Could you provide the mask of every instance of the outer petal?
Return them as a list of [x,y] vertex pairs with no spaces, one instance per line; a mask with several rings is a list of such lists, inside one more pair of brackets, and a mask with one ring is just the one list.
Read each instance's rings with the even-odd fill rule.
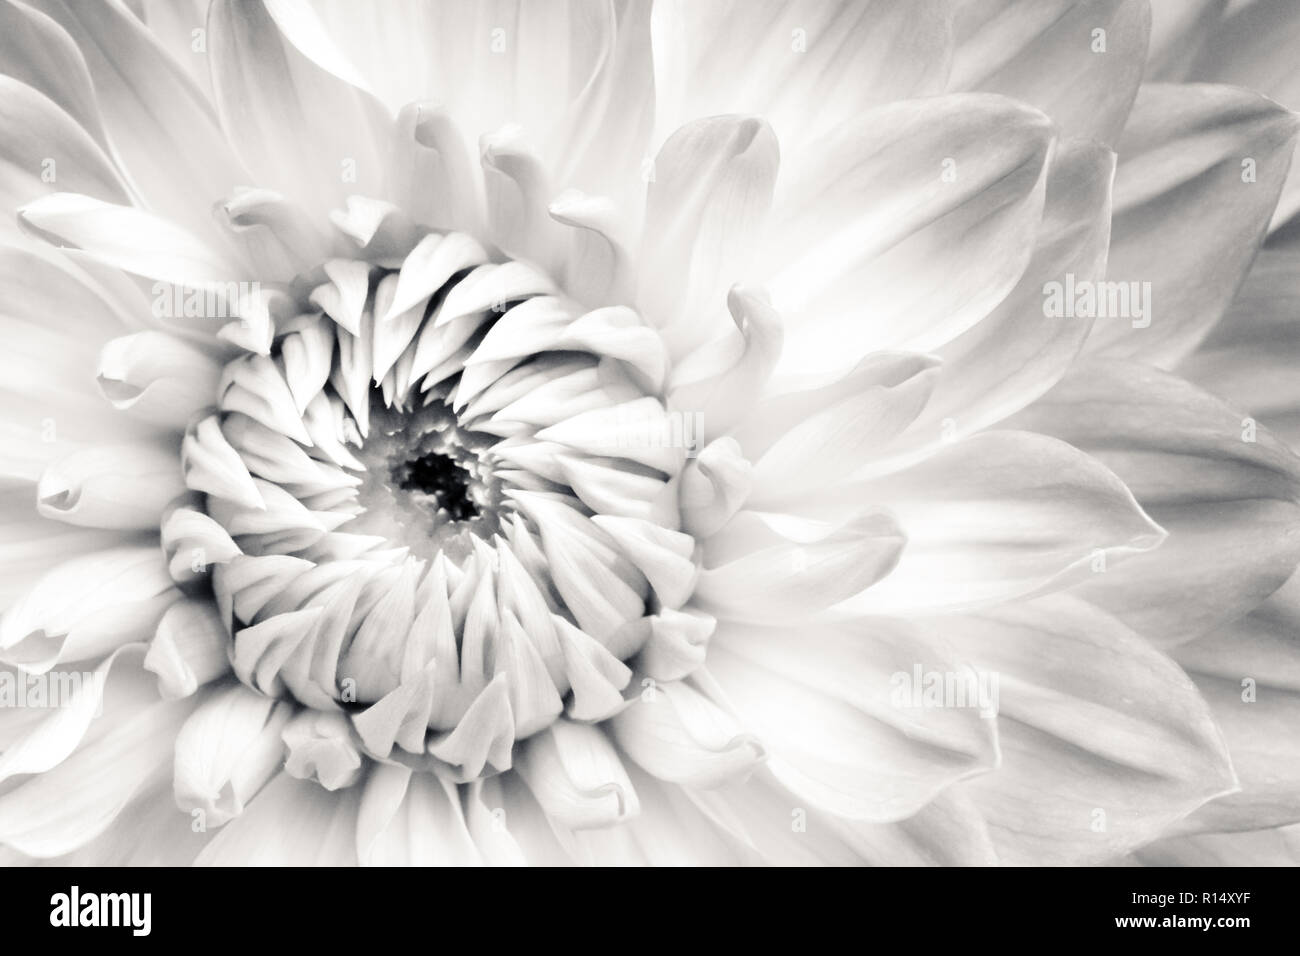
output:
[[1183,671],[1116,620],[1071,598],[1051,597],[966,618],[938,619],[933,623],[983,671],[999,674],[998,709],[1003,762],[999,771],[963,785],[988,819],[1001,862],[1013,865],[1098,863],[1145,843],[1195,807],[1235,785],[1226,747],[1207,705]]
[[1115,182],[1112,244],[1107,281],[1121,283],[1131,299],[1136,291],[1143,308],[1105,306],[1109,316],[1096,322],[1087,350],[1119,358],[1136,358],[1168,369],[1193,351],[1220,319],[1241,284],[1262,241],[1288,170],[1300,125],[1295,116],[1258,94],[1223,86],[1151,84],[1142,88],[1118,151],[1121,159]]
[[1108,609],[1151,640],[1166,646],[1187,641],[1250,610],[1289,578],[1300,555],[1300,460],[1268,433],[1209,395],[1164,372],[1127,363],[1095,362],[1079,365],[1051,392],[1012,420],[1012,424],[1063,438],[1099,459],[1123,479],[1141,504],[1170,535],[1157,551],[1133,558],[1117,569],[1094,564],[1095,574],[1077,590],[1080,595]]
[[314,782],[299,780],[282,772],[274,778],[249,805],[243,814],[222,829],[197,858],[195,866],[349,866],[357,863],[355,840],[360,795],[356,787],[337,792],[327,791]]
[[382,105],[368,93],[323,69],[286,40],[260,0],[217,0],[210,7],[208,25],[214,92],[223,128],[261,184],[294,198],[322,221],[329,208],[342,208],[347,194],[381,196],[384,167],[379,148],[390,141],[390,121]]
[[207,99],[132,12],[118,0],[92,4],[55,0],[36,0],[30,5],[54,18],[72,37],[84,55],[110,138],[135,187],[152,208],[210,240],[219,235],[210,212],[213,203],[229,194],[247,175],[232,152]]
[[32,777],[0,796],[0,842],[33,857],[52,857],[71,852],[104,833],[134,797],[154,789],[170,771],[172,744],[179,726],[193,705],[191,699],[154,704],[90,742],[53,770]]
[[133,866],[190,866],[210,836],[192,817],[176,809],[171,781],[164,780],[139,790],[103,833],[70,854],[53,858],[49,864],[56,866]]
[[782,181],[761,266],[777,310],[789,320],[780,371],[795,374],[824,368],[830,355],[848,365],[868,351],[883,349],[932,350],[964,332],[990,312],[1015,285],[1033,253],[1033,236],[1042,215],[1053,128],[1042,112],[988,93],[955,95],[896,103],[861,113],[813,145],[819,160],[806,174]]
[[1294,728],[1300,715],[1300,577],[1294,574],[1290,581],[1248,615],[1173,651],[1174,658],[1189,672],[1207,698],[1229,745],[1243,791],[1211,802],[1188,818],[1181,829],[1192,831],[1242,830],[1300,822],[1300,772],[1300,748]]
[[147,639],[167,607],[180,597],[168,576],[162,555],[156,543],[131,544],[69,558],[47,572],[0,618],[0,660],[15,663],[34,673],[43,673],[59,661],[78,661],[102,655],[130,642]]
[[47,15],[13,0],[5,0],[0,6],[0,36],[5,37],[0,52],[0,72],[39,91],[65,111],[81,129],[103,147],[107,143],[90,74],[84,57],[67,31]]
[[201,820],[204,826],[218,827],[237,817],[282,764],[284,747],[280,735],[293,710],[292,705],[259,695],[242,684],[232,683],[208,693],[194,713],[189,716],[177,737],[174,767],[175,801],[181,809]]
[[1171,867],[1243,867],[1278,866],[1295,867],[1300,865],[1300,827],[1290,827],[1218,834],[1205,834],[1189,837],[1176,837],[1158,841],[1139,850],[1135,856],[1137,862],[1148,866]]
[[83,251],[95,261],[133,274],[190,287],[220,286],[241,280],[247,273],[223,254],[193,234],[165,219],[134,207],[106,203],[87,196],[73,193],[55,193],[30,203],[19,210],[20,221],[33,233],[59,245]]
[[180,439],[168,441],[96,446],[80,450],[52,462],[43,472],[37,486],[37,511],[43,516],[81,526],[146,531],[157,529],[164,510],[170,502],[186,492],[179,461]]
[[0,191],[6,210],[5,223],[0,229],[7,233],[12,227],[9,214],[19,205],[55,189],[77,190],[112,201],[122,201],[128,197],[125,184],[100,145],[57,103],[38,90],[9,76],[0,76],[0,161],[4,162],[5,172]]
[[123,331],[112,308],[104,301],[102,289],[84,271],[69,263],[65,268],[43,255],[48,249],[0,248],[0,282],[11,298],[0,323],[7,345],[0,353],[0,476],[34,482],[49,461],[91,444],[131,440],[156,431],[114,411],[95,387],[96,351],[107,338]]
[[1294,373],[1300,365],[1300,246],[1287,245],[1277,248],[1264,248],[1257,257],[1246,280],[1225,317],[1196,351],[1179,365],[1178,373],[1263,423],[1269,430],[1295,448],[1300,446],[1300,377]]
[[1240,784],[1240,791],[1210,802],[1189,817],[1179,829],[1185,832],[1244,830],[1287,825],[1300,821],[1300,747],[1294,729],[1300,719],[1300,692],[1255,685],[1245,677],[1225,679],[1194,674],[1197,686],[1210,704],[1213,715],[1227,743]]
[[[1300,36],[1300,10],[1285,0],[1256,0],[1252,3],[1232,5],[1231,15],[1220,17],[1213,30],[1204,30],[1199,42],[1185,53],[1199,53],[1190,63],[1187,78],[1239,86],[1261,92],[1292,110],[1300,108],[1300,80],[1294,67],[1294,52]],[[1300,208],[1300,168],[1294,162],[1272,221],[1273,229],[1293,219]]]
[[986,826],[971,802],[949,789],[904,822],[885,824],[850,821],[821,812],[787,789],[765,769],[747,782],[712,791],[687,793],[697,806],[736,847],[736,851],[745,861],[785,866],[837,865],[842,866],[867,864],[880,866],[925,865],[986,866],[997,862]]
[[206,17],[209,0],[139,0],[143,20],[157,39],[160,46],[169,52],[210,101],[212,97],[210,73],[208,66],[206,44],[198,41],[206,39]]
[[869,589],[892,572],[905,548],[905,534],[889,514],[868,511],[829,531],[814,531],[811,537],[791,537],[754,512],[741,512],[709,542],[706,557],[707,566],[701,573],[692,603],[719,617],[760,622],[799,620]]
[[966,436],[1003,419],[1045,393],[1068,370],[1092,327],[1090,318],[1050,318],[1044,315],[1044,284],[1063,281],[1066,274],[1093,281],[1104,278],[1111,219],[1110,194],[1116,159],[1110,150],[1093,143],[1071,141],[1061,145],[1050,166],[1043,220],[1035,240],[1034,256],[1018,284],[992,312],[973,327],[935,351],[944,363],[929,403],[905,432],[877,454],[903,457],[932,447],[941,440]]
[[[326,33],[374,91],[394,110],[414,100],[435,99],[445,102],[456,125],[471,139],[509,122],[520,123],[540,145],[560,183],[603,192],[621,180],[623,186],[635,180],[645,151],[654,99],[649,46],[649,4],[602,0],[535,4],[513,0],[468,3],[408,2],[393,5],[400,11],[380,19],[347,0],[321,0],[312,4]],[[304,53],[344,76],[338,65],[328,63],[306,17],[287,3],[274,7],[277,23]]]
[[768,754],[770,771],[805,802],[835,814],[859,820],[889,822],[909,817],[952,782],[994,767],[998,759],[994,724],[975,709],[924,709],[897,705],[893,677],[899,672],[911,674],[914,666],[943,673],[960,668],[946,648],[894,622],[861,620],[838,625],[803,625],[796,629],[722,623],[710,646],[706,668],[716,682],[717,696],[733,708],[742,726],[752,732]]
[[1187,80],[1200,51],[1210,43],[1214,28],[1221,21],[1229,0],[1150,0],[1152,18],[1151,33],[1144,79],[1148,82],[1179,82]]
[[946,79],[951,48],[951,4],[945,0],[856,0],[834,2],[770,0],[708,3],[674,0],[655,4],[653,17],[659,139],[687,120],[719,113],[754,112],[771,118],[783,145],[797,151],[838,120],[880,103],[940,92]]
[[0,606],[7,609],[47,572],[72,555],[101,550],[121,541],[121,532],[80,528],[38,517],[32,508],[32,489],[28,486],[0,493],[0,562]]
[[467,826],[457,787],[429,773],[414,773],[403,767],[378,765],[365,784],[359,812],[357,831],[357,855],[363,865],[385,865],[454,866],[479,865],[481,859]]
[[765,756],[761,745],[753,735],[744,733],[733,718],[686,683],[668,682],[660,686],[651,681],[652,689],[643,690],[639,698],[609,722],[608,729],[621,748],[639,765],[659,780],[697,788],[708,788],[749,774]]
[[1113,144],[1123,127],[1143,74],[1151,17],[1146,0],[1041,0],[1027,7],[1010,0],[964,3],[955,19],[956,46],[949,89],[994,91],[1026,102],[1048,113],[1067,135]]
[[882,581],[840,607],[858,613],[894,613],[977,606],[1065,586],[1085,575],[1101,553],[1113,560],[1160,545],[1164,531],[1145,514],[1121,480],[1099,461],[1062,442],[1029,432],[985,432],[948,447],[919,465],[882,478],[828,490],[819,497],[818,507],[831,508],[859,496],[889,504],[909,541],[895,570]]
[[561,719],[526,741],[517,759],[519,773],[549,818],[557,825],[569,829],[607,826],[635,816],[639,809],[637,797],[620,758],[602,730],[594,726]]
[[688,122],[669,138],[654,161],[654,178],[649,187],[639,266],[638,310],[654,325],[662,329],[674,355],[681,355],[721,332],[728,287],[747,278],[757,244],[757,234],[767,214],[779,162],[779,149],[771,128],[761,118],[727,115]]

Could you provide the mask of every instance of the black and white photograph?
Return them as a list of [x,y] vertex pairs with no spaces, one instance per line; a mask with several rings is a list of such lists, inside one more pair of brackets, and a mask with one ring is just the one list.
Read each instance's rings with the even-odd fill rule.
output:
[[0,880],[51,887],[25,923],[148,936],[147,899],[109,897],[151,868],[272,867],[1070,868],[1132,881],[1131,891],[1082,906],[1117,939],[1159,925],[1245,940],[1254,871],[1300,864],[1300,163],[1300,2],[1286,0],[0,0]]

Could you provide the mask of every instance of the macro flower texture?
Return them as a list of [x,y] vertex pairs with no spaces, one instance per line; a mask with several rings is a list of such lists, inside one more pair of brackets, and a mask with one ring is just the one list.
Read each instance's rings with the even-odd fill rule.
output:
[[1293,863],[1300,848],[1300,334],[1300,173],[1291,169],[1300,129],[1300,6],[1287,0],[554,0],[134,0],[0,0],[0,266],[6,348],[0,351],[0,860],[9,865],[1148,865]]

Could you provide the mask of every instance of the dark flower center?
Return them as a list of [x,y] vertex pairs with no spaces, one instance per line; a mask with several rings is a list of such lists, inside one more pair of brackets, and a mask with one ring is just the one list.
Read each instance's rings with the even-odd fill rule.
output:
[[393,478],[400,489],[416,492],[431,498],[439,510],[445,511],[452,521],[462,521],[479,516],[479,508],[469,495],[470,475],[452,456],[438,452],[432,452],[410,461],[398,464],[392,469]]

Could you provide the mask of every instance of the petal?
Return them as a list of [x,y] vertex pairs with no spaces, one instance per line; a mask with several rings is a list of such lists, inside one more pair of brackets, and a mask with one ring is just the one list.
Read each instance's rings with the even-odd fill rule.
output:
[[267,784],[239,817],[223,828],[196,859],[196,866],[351,866],[357,863],[355,839],[358,816],[359,792],[355,787],[334,794],[313,782],[298,780],[282,772]]
[[1300,711],[1300,643],[1295,639],[1300,625],[1300,576],[1296,575],[1248,615],[1171,651],[1175,660],[1191,675],[1208,701],[1228,743],[1242,791],[1213,801],[1190,816],[1179,829],[1185,832],[1250,829],[1284,825],[1300,820],[1300,802],[1293,768],[1297,766],[1295,734],[1290,730]]
[[179,430],[187,425],[192,415],[215,402],[220,367],[216,360],[204,352],[171,335],[155,331],[146,331],[114,339],[106,344],[100,354],[97,382],[101,391],[116,409],[147,422]]
[[168,576],[160,549],[156,543],[122,545],[65,560],[44,575],[0,618],[0,660],[15,663],[32,673],[43,673],[60,660],[82,660],[104,654],[130,642],[148,638],[166,608],[180,597]]
[[[1190,62],[1187,78],[1231,85],[1258,91],[1290,109],[1300,106],[1300,88],[1294,68],[1293,55],[1300,25],[1295,6],[1282,0],[1260,0],[1251,4],[1237,5],[1217,19],[1213,30],[1206,30],[1199,43],[1184,52]],[[1300,170],[1293,158],[1292,167],[1271,224],[1274,229],[1291,220],[1300,209]]]
[[840,821],[808,804],[806,799],[793,793],[767,769],[762,769],[747,781],[708,791],[685,791],[689,797],[720,831],[728,835],[736,844],[743,860],[778,866],[859,866],[864,862],[844,838]]
[[[542,5],[506,0],[464,5],[422,2],[403,3],[393,16],[378,18],[348,2],[313,2],[325,31],[366,82],[395,111],[409,102],[436,98],[444,103],[455,125],[470,138],[513,122],[521,125],[538,145],[558,183],[617,196],[634,184],[653,112],[648,4],[628,3],[560,2]],[[346,69],[322,56],[315,28],[297,9],[292,20],[285,15],[286,5],[276,4],[274,17],[286,36],[306,54],[338,75],[348,76]]]
[[839,120],[881,103],[937,93],[944,87],[951,54],[951,4],[943,0],[874,0],[867,2],[833,2],[771,0],[700,4],[685,0],[655,4],[653,18],[658,133],[660,139],[686,120],[720,113],[751,112],[770,117],[782,143],[795,151]]
[[1112,245],[1106,287],[1097,286],[1094,310],[1099,318],[1086,348],[1115,358],[1136,358],[1168,369],[1193,351],[1222,317],[1261,244],[1287,172],[1300,125],[1295,116],[1259,94],[1219,85],[1145,85],[1135,103],[1133,117],[1118,148],[1121,159],[1115,182]]
[[568,835],[571,854],[582,866],[736,866],[746,862],[745,856],[708,817],[696,807],[682,789],[674,785],[663,783],[632,767],[628,772],[636,787],[641,807],[638,817],[617,826],[579,831]]
[[612,8],[613,18],[606,14],[600,18],[601,55],[579,97],[569,106],[568,129],[552,143],[560,149],[555,177],[561,185],[578,187],[585,192],[612,197],[614,205],[635,214],[634,201],[640,201],[641,167],[648,153],[656,97],[651,38],[652,4],[619,1]]
[[901,820],[915,813],[950,783],[995,767],[998,749],[995,724],[975,707],[925,708],[900,705],[896,687],[902,675],[909,678],[914,670],[954,674],[963,670],[949,649],[901,624],[883,620],[858,620],[837,625],[801,623],[797,628],[721,623],[710,645],[706,667],[720,695],[735,711],[738,721],[762,743],[772,774],[804,802],[840,816],[879,823]]
[[766,756],[760,743],[752,734],[744,733],[734,718],[686,683],[672,682],[656,685],[644,690],[634,702],[611,719],[608,726],[614,740],[637,764],[659,780],[683,786],[705,789],[747,776]]
[[1152,16],[1145,0],[1050,0],[1026,9],[1008,0],[964,5],[954,21],[956,40],[949,89],[995,92],[1027,102],[1051,116],[1066,135],[1113,144],[1121,132],[1143,73]]
[[206,694],[196,710],[189,716],[177,737],[175,746],[174,783],[176,805],[206,827],[220,827],[241,814],[249,802],[282,765],[284,746],[280,734],[293,712],[292,705],[259,695],[242,684],[232,683]]
[[1078,366],[1052,391],[1009,423],[1060,437],[1100,460],[1126,483],[1144,510],[1170,534],[1157,551],[1133,557],[1113,573],[1104,562],[1094,563],[1092,578],[1078,588],[1079,595],[1107,609],[1161,647],[1184,642],[1247,612],[1289,578],[1300,556],[1300,536],[1297,532],[1300,461],[1276,439],[1211,396],[1169,374],[1130,363],[1094,362]]
[[779,373],[800,374],[824,368],[830,355],[841,370],[869,351],[881,349],[931,350],[952,339],[987,315],[1017,283],[1033,252],[1033,235],[1042,216],[1048,164],[1055,131],[1045,115],[1026,106],[991,94],[957,94],[892,104],[859,114],[815,145],[819,161],[808,175],[784,182],[772,218],[770,236],[761,265],[778,312],[790,319]]
[[80,528],[38,517],[32,506],[32,493],[29,486],[0,493],[0,542],[0,595],[0,607],[9,608],[47,572],[65,560],[69,554],[81,554],[101,550],[121,542],[123,535],[119,532]]
[[1090,142],[1068,141],[1057,150],[1050,166],[1043,220],[1035,240],[1034,256],[1017,286],[991,313],[969,330],[935,351],[944,364],[928,404],[888,450],[889,457],[902,457],[934,447],[941,440],[963,437],[998,422],[1038,398],[1060,379],[1077,355],[1093,324],[1087,317],[1048,319],[1043,314],[1044,284],[1061,281],[1066,274],[1095,281],[1104,277],[1110,230],[1110,189],[1116,158],[1110,150]]
[[989,866],[998,864],[998,857],[986,823],[975,804],[955,786],[944,791],[910,818],[891,824],[831,821],[832,825],[863,859],[874,865],[901,866]]
[[160,620],[144,661],[144,668],[158,675],[159,692],[167,700],[191,695],[202,685],[231,671],[226,649],[230,640],[211,600],[187,598],[170,606]]
[[869,511],[814,539],[788,537],[755,512],[741,512],[709,542],[705,568],[700,574],[692,604],[719,617],[758,622],[799,619],[848,599],[886,579],[905,550],[905,534],[890,515]]
[[722,316],[728,287],[745,280],[756,250],[757,235],[769,208],[779,162],[779,150],[772,130],[761,118],[729,115],[692,121],[682,126],[665,142],[654,161],[654,177],[649,185],[639,264],[638,311],[663,332],[674,356],[684,354],[724,328],[714,320]]
[[1296,335],[1300,303],[1300,250],[1285,247],[1262,249],[1224,319],[1197,350],[1179,365],[1178,374],[1222,398],[1231,406],[1255,418],[1292,447],[1300,447],[1300,380],[1293,372],[1300,363],[1300,336]]
[[198,42],[206,23],[208,0],[141,0],[142,18],[161,47],[169,52],[206,96],[211,101],[211,82],[206,56],[206,46]]
[[468,828],[456,786],[428,773],[414,773],[405,767],[376,766],[364,787],[357,824],[357,855],[363,866],[475,866],[482,862]]
[[[58,104],[39,91],[9,76],[0,78],[0,159],[5,165],[6,174],[0,196],[9,210],[56,189],[82,192],[111,201],[124,201],[128,198],[125,184],[100,145]],[[3,228],[7,232],[10,227],[7,221]]]
[[52,858],[51,865],[76,867],[87,866],[166,866],[171,867],[190,866],[210,837],[193,818],[177,810],[170,780],[165,779],[137,792],[104,832],[69,855]]
[[430,102],[418,102],[403,106],[393,127],[394,141],[389,170],[388,195],[417,222],[438,228],[475,234],[482,232],[481,181],[463,134],[443,106]]
[[32,857],[56,857],[75,850],[112,828],[115,819],[137,794],[149,792],[170,773],[173,740],[192,704],[189,700],[159,703],[146,708],[76,752],[56,768],[25,780],[21,785],[0,795],[0,842]]
[[284,765],[286,772],[295,777],[312,781],[331,791],[354,785],[362,775],[365,761],[352,736],[348,719],[343,713],[329,712],[324,713],[305,708],[298,712],[281,733],[286,750]]
[[778,360],[783,338],[781,317],[772,309],[765,293],[733,285],[727,296],[727,307],[736,326],[735,332],[696,351],[674,369],[670,381],[669,406],[699,416],[707,426],[707,438],[722,435],[750,411]]
[[549,818],[557,824],[570,829],[605,826],[636,816],[638,809],[637,796],[617,753],[603,731],[593,726],[560,719],[524,742],[517,759],[518,771]]
[[1118,621],[1074,599],[1056,596],[966,617],[935,619],[932,626],[950,637],[979,669],[999,675],[998,710],[1003,763],[998,773],[977,778],[962,786],[985,814],[1002,864],[1089,864],[1111,859],[1150,840],[1192,809],[1236,785],[1226,747],[1207,705],[1184,672]]
[[1300,629],[1300,575],[1294,574],[1287,582],[1247,615],[1226,624],[1195,640],[1175,647],[1168,652],[1194,678],[1205,676],[1243,683],[1248,677],[1253,684],[1291,693],[1300,693],[1300,642],[1295,638]]
[[99,287],[83,271],[68,262],[65,269],[40,253],[53,250],[0,248],[0,281],[12,297],[0,324],[8,345],[0,354],[0,474],[27,482],[35,481],[48,462],[88,444],[129,440],[154,434],[158,430],[117,413],[95,387],[96,351],[108,338],[124,331]]
[[171,501],[186,492],[179,459],[179,440],[115,445],[92,446],[55,460],[45,468],[37,485],[37,510],[42,516],[80,526],[144,531],[157,529],[164,510]]
[[71,35],[86,60],[108,134],[133,183],[151,208],[208,240],[220,240],[211,213],[211,206],[248,178],[224,137],[206,97],[142,23],[122,4],[86,5],[55,0],[38,0],[30,5],[52,17]]
[[[96,262],[131,273],[191,288],[220,287],[243,280],[243,273],[218,251],[196,236],[160,217],[136,208],[106,203],[88,196],[70,193],[55,193],[30,203],[19,210],[20,223],[36,234],[58,245],[84,251]],[[155,294],[164,290],[156,286]]]
[[[92,671],[49,671],[45,676],[47,698],[42,707],[23,697],[23,718],[36,718],[20,737],[6,747],[0,759],[0,781],[13,776],[47,772],[68,758],[87,738],[88,733],[128,721],[146,703],[154,699],[140,670],[141,645],[130,644],[111,654]],[[25,681],[27,674],[5,675]],[[13,689],[23,685],[15,683]]]
[[842,606],[847,611],[873,613],[976,606],[1065,586],[1087,575],[1087,568],[1103,553],[1112,561],[1159,545],[1165,533],[1145,514],[1121,480],[1099,461],[1062,442],[1027,432],[985,432],[950,446],[913,468],[820,496],[820,507],[837,507],[839,501],[862,497],[888,503],[908,541],[896,569],[885,579]]
[[1277,828],[1220,834],[1205,834],[1189,837],[1176,837],[1157,841],[1139,850],[1135,856],[1142,865],[1168,867],[1199,867],[1276,866],[1294,867],[1300,864],[1300,827]]
[[1288,825],[1300,822],[1300,745],[1293,730],[1300,718],[1300,692],[1267,686],[1268,671],[1262,673],[1258,683],[1244,672],[1239,676],[1224,678],[1193,674],[1197,687],[1209,703],[1215,721],[1225,739],[1241,791],[1217,798],[1193,813],[1175,829],[1186,833],[1245,830]]
[[769,771],[761,770],[748,782],[720,790],[690,795],[719,828],[741,846],[743,858],[773,865],[846,865],[907,866],[930,865],[985,866],[998,862],[985,823],[971,801],[950,788],[908,818],[897,823],[873,823],[843,819],[820,811],[773,779]]
[[741,432],[743,446],[754,462],[752,476],[753,490],[745,504],[751,509],[781,511],[793,501],[803,500],[820,488],[833,487],[859,473],[910,425],[929,401],[942,372],[931,360],[903,358],[898,364],[866,361],[837,384],[796,397],[788,397],[785,411],[793,412],[795,404],[805,415],[767,445],[757,430],[774,431],[779,423],[767,416],[780,399],[755,410],[756,427]]
[[[1148,82],[1179,82],[1187,80],[1200,51],[1210,43],[1214,29],[1221,20],[1228,0],[1150,0],[1151,14],[1151,33],[1144,79]],[[1245,86],[1258,88],[1258,84],[1239,84]]]
[[385,168],[379,147],[389,142],[392,125],[383,106],[370,94],[320,67],[289,42],[260,0],[215,0],[209,11],[208,25],[213,87],[223,129],[259,182],[297,200],[321,222],[330,208],[343,208],[347,194],[381,196]]
[[709,537],[728,522],[742,506],[752,486],[751,464],[744,456],[738,443],[733,438],[723,437],[706,445],[682,472],[679,496],[683,528],[698,538]]
[[0,7],[0,33],[7,39],[0,51],[0,72],[38,91],[58,105],[86,133],[98,144],[105,147],[106,139],[90,74],[84,57],[67,31],[48,16],[23,4],[7,0]]

